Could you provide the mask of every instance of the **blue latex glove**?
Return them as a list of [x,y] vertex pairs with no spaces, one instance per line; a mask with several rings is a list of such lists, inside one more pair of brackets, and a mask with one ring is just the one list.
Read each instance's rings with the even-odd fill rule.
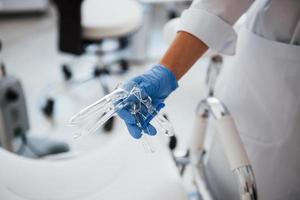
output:
[[[178,85],[175,75],[167,68],[161,65],[157,65],[145,73],[130,80],[124,84],[122,88],[130,92],[134,86],[138,86],[142,91],[142,97],[146,97],[148,96],[152,99],[152,103],[154,107],[158,111],[164,107],[164,101],[168,95],[176,89]],[[141,109],[143,116],[146,116],[146,119],[139,118],[142,123],[142,128],[138,127],[136,122],[136,118],[132,115],[128,108],[123,108],[118,114],[125,122],[130,133],[134,138],[139,139],[142,135],[142,131],[150,135],[156,135],[156,129],[149,122],[156,116],[150,115],[145,107]],[[129,103],[133,103],[137,101],[137,98],[132,97],[125,100]]]

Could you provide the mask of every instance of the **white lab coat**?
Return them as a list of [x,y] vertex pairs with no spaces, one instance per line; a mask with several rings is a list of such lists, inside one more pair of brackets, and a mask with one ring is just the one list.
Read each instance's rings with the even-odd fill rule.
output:
[[[257,0],[253,2],[249,0],[200,0],[193,2],[192,6],[184,12],[181,18],[181,26],[180,30],[188,32],[202,40],[211,48],[225,54],[236,54],[226,60],[216,88],[216,95],[225,102],[235,119],[243,141],[254,168],[258,186],[258,197],[263,200],[300,199],[300,77],[300,0]],[[207,168],[206,175],[207,181],[216,199],[234,200],[239,199],[237,185],[231,173],[223,152],[221,144],[213,126],[209,126],[208,136],[214,135],[212,142],[208,145]],[[236,34],[232,26],[242,14],[247,11],[247,19],[242,29]]]

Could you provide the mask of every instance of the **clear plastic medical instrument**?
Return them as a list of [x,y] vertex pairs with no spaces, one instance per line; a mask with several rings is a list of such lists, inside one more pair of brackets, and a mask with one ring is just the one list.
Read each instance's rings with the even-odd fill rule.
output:
[[[126,107],[136,119],[137,126],[143,130],[142,139],[145,147],[153,153],[154,149],[151,144],[146,138],[149,132],[147,125],[142,123],[147,120],[147,117],[157,115],[154,119],[153,118],[157,131],[164,134],[168,136],[172,136],[174,134],[172,130],[172,126],[168,120],[162,115],[153,107],[151,98],[149,96],[143,97],[141,89],[137,86],[134,86],[129,92],[121,87],[116,89],[112,92],[79,112],[72,117],[69,122],[69,126],[75,126],[79,128],[79,134],[78,132],[74,134],[74,137],[77,138],[84,135],[94,133],[98,129],[108,120],[115,115],[119,111]],[[136,101],[126,101],[127,99],[135,96]],[[146,109],[147,116],[146,116],[141,112],[141,108]]]

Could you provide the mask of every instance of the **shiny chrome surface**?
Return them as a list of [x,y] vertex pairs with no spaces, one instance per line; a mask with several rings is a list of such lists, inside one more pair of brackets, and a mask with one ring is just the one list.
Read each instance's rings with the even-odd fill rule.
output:
[[206,117],[211,113],[215,120],[219,119],[224,116],[229,115],[230,115],[230,113],[227,108],[222,101],[215,97],[208,97],[200,102],[197,107],[196,112],[197,115],[201,116]]
[[206,95],[208,96],[212,96],[214,95],[214,91],[217,79],[220,73],[222,65],[223,60],[222,56],[218,55],[213,55],[215,56],[212,56],[206,72],[206,80],[205,80],[207,87]]
[[[248,166],[241,167],[233,171],[238,181],[241,200],[258,200],[257,194],[257,190],[255,178],[252,166],[248,165]],[[197,115],[206,118],[211,114],[215,120],[221,119],[222,117],[230,115],[230,113],[225,105],[222,101],[215,97],[210,96],[199,103],[196,111]],[[200,188],[200,183],[204,181],[202,176],[205,166],[203,162],[203,158],[204,154],[199,155],[199,159],[197,165],[192,167],[198,172],[196,174],[194,171],[195,179],[195,183],[201,192],[203,190],[203,184]]]
[[258,199],[257,196],[257,190],[255,178],[253,170],[251,166],[249,165],[247,166],[241,167],[235,170],[234,169],[234,174],[235,174],[238,180],[239,187],[240,187],[239,189],[241,197],[242,200],[247,199],[254,200]]

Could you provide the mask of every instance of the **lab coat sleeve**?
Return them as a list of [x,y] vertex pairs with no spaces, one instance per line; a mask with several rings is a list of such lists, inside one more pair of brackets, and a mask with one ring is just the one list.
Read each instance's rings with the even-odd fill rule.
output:
[[202,41],[211,49],[215,50],[220,53],[231,55],[235,53],[235,49],[237,37],[237,35],[233,27],[234,24],[243,13],[249,8],[253,1],[251,0],[196,0],[192,3],[191,7],[183,12],[180,21],[180,26],[179,31],[184,31],[189,33],[200,39]]

